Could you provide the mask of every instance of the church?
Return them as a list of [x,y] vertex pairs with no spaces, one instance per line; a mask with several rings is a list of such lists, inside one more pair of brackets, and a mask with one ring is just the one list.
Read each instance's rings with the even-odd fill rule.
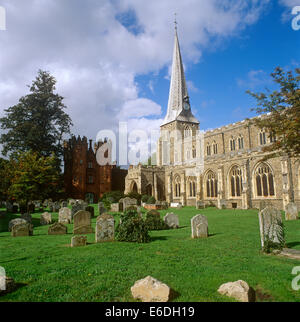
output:
[[157,166],[130,166],[125,182],[125,193],[136,192],[153,196],[158,200],[176,204],[180,203],[184,206],[196,206],[198,202],[219,207],[247,209],[260,207],[261,202],[272,204],[280,209],[284,209],[289,202],[295,202],[300,208],[300,160],[286,157],[271,158],[266,161],[262,161],[268,152],[263,152],[264,147],[276,140],[276,136],[259,128],[245,120],[206,132],[200,132],[200,124],[191,111],[190,100],[188,93],[178,37],[176,28],[168,106],[166,117],[160,127],[160,137],[158,141],[156,154]]

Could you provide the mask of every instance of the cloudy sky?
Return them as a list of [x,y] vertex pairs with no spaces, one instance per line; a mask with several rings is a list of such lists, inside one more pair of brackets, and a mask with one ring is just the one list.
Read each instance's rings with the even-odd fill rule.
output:
[[259,91],[272,86],[269,75],[277,65],[290,70],[299,67],[300,45],[300,31],[294,31],[291,26],[292,18],[291,9],[300,2],[296,0],[110,0],[0,0],[0,5],[6,9],[7,31],[0,31],[0,116],[6,108],[17,103],[20,97],[28,93],[27,85],[31,83],[39,69],[47,70],[57,78],[57,91],[63,96],[74,125],[72,133],[94,139],[100,129],[117,129],[119,121],[127,121],[129,129],[158,129],[166,112],[169,91],[170,69],[174,40],[174,13],[177,13],[178,31],[193,112],[200,121],[202,130],[218,127],[251,116],[250,109],[255,102],[244,92],[248,89]]

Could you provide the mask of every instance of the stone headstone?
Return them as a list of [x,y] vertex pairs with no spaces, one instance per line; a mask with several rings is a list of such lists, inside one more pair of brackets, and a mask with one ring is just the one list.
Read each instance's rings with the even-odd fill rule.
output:
[[226,296],[234,298],[239,301],[244,302],[255,302],[256,298],[255,292],[245,281],[239,280],[240,281],[226,283],[220,286],[218,290],[219,293]]
[[25,220],[29,223],[32,223],[32,216],[28,213],[24,213],[26,214],[22,214],[21,217],[21,218]]
[[111,206],[111,211],[114,212],[119,212],[119,203],[112,203]]
[[285,220],[289,221],[290,220],[297,220],[299,219],[298,214],[298,209],[296,204],[291,202],[292,203],[287,204],[285,211]]
[[0,274],[0,296],[3,295],[13,292],[17,287],[16,283],[14,281],[11,277],[8,277],[5,275]]
[[174,202],[173,201],[170,205],[171,208],[177,208],[180,203]]
[[50,202],[49,201],[48,206],[50,212],[54,212],[54,203]]
[[170,299],[171,294],[171,290],[169,286],[150,276],[147,276],[146,278],[136,281],[134,285],[131,288],[131,292],[134,299],[138,299],[142,301],[143,302],[168,302]]
[[60,208],[60,203],[59,202],[55,202],[53,205],[53,212],[59,212],[59,211],[61,207]]
[[267,207],[260,211],[259,214],[259,221],[260,229],[261,243],[262,249],[265,245],[265,242],[268,240],[275,244],[276,244],[280,245],[283,239],[282,223],[282,219],[281,212],[277,209],[273,207]]
[[15,225],[20,224],[25,224],[28,222],[24,219],[20,218],[15,218],[17,219],[14,219],[10,221],[9,220],[9,224],[8,229],[10,233],[12,231],[12,227]]
[[77,214],[77,212],[85,209],[83,208],[82,204],[78,203],[75,203],[72,207],[71,213],[72,219],[74,216],[76,212]]
[[114,227],[115,221],[113,216],[108,214],[103,214],[97,218],[95,235],[96,243],[105,242],[109,242],[114,240]]
[[136,206],[137,204],[137,200],[133,198],[126,197],[122,199],[118,202],[120,203],[121,200],[123,204],[123,211],[128,207],[132,206]]
[[167,213],[165,217],[164,215],[164,221],[168,226],[169,227],[173,229],[179,228],[179,220],[178,216],[173,213],[168,213],[168,215]]
[[101,215],[107,212],[107,209],[105,207],[103,202],[99,202],[98,205],[99,216],[100,215]]
[[72,199],[71,198],[68,202],[68,205],[71,206],[75,205],[76,204],[76,200]]
[[60,205],[62,207],[60,208],[68,207],[68,202],[66,201],[62,201]]
[[92,206],[87,206],[86,208],[85,206],[85,211],[86,211],[90,212],[91,216],[91,218],[94,218],[94,207]]
[[199,209],[205,209],[205,203],[202,201],[197,201],[196,204],[196,208]]
[[26,223],[22,223],[14,225],[11,232],[12,237],[19,237],[28,236],[32,236],[33,234],[32,226],[27,222]]
[[86,246],[87,242],[87,237],[85,236],[73,236],[71,240],[71,247],[75,247]]
[[268,206],[267,202],[263,200],[264,201],[260,201],[259,206],[259,211],[261,211],[267,207]]
[[59,223],[66,224],[70,224],[72,222],[71,209],[67,208],[68,207],[64,207],[59,210]]
[[74,223],[73,234],[88,234],[93,233],[93,230],[91,226],[91,215],[90,213],[86,211],[80,210],[74,215],[73,220],[74,218]]
[[191,226],[192,234],[192,238],[204,238],[208,237],[208,223],[207,218],[203,215],[195,215],[191,220]]
[[49,227],[48,231],[48,235],[62,235],[67,234],[67,228],[64,224],[56,222],[57,223],[55,223]]
[[41,215],[40,220],[40,224],[43,225],[50,225],[52,222],[52,217],[50,213],[46,212],[42,214]]

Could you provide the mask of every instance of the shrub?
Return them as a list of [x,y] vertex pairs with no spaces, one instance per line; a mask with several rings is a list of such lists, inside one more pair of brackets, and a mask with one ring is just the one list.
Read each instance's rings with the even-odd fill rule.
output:
[[147,202],[150,196],[146,195],[142,195],[141,201],[145,203]]
[[138,215],[136,211],[132,210],[127,210],[125,213],[121,215],[120,222],[116,229],[116,240],[126,242],[130,242],[145,243],[150,242],[150,238],[148,230],[144,220]]
[[134,192],[130,192],[129,194],[125,195],[125,197],[133,198],[137,200],[137,204],[140,205],[141,205],[141,201],[142,195],[138,193]]
[[164,230],[169,229],[169,226],[161,219],[160,214],[159,212],[155,210],[152,210],[147,213],[145,223],[149,230]]
[[147,199],[147,204],[155,204],[156,200],[153,196],[150,196],[148,200]]

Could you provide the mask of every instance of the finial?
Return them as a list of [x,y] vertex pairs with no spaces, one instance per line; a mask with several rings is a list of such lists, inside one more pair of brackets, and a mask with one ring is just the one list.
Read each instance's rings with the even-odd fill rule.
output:
[[177,20],[177,13],[173,14],[175,15],[175,22],[174,20],[175,27],[175,31],[177,31],[177,23],[178,25]]

